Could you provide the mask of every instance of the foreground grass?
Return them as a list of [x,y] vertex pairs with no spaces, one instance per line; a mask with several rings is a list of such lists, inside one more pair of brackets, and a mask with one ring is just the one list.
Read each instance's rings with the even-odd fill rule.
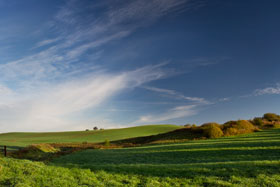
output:
[[182,127],[174,125],[148,125],[146,126],[141,126],[128,128],[118,129],[113,129],[94,131],[84,131],[62,132],[38,133],[8,133],[0,134],[0,145],[4,145],[18,147],[23,147],[31,144],[46,143],[67,143],[80,142],[78,143],[87,142],[95,143],[98,142],[104,142],[106,139],[110,141],[128,138],[134,137],[154,135],[156,134],[168,132]]
[[93,171],[98,171],[103,170],[110,173],[129,175],[138,175],[148,177],[164,178],[168,177],[177,178],[178,184],[183,183],[196,185],[231,186],[229,185],[244,186],[280,186],[280,129],[274,129],[240,136],[208,140],[190,141],[185,143],[157,145],[151,146],[121,149],[101,150],[88,150],[61,157],[53,161],[53,164],[71,168],[87,168]]
[[[181,186],[280,186],[280,174],[265,174],[261,173],[254,176],[248,177],[247,175],[241,176],[236,172],[237,175],[228,176],[226,180],[225,175],[229,175],[225,169],[220,169],[221,176],[209,175],[196,175],[189,173],[190,177],[160,177],[130,174],[120,174],[102,171],[92,171],[88,169],[84,169],[74,168],[70,169],[62,167],[52,166],[48,166],[42,163],[25,160],[19,160],[8,158],[0,158],[0,186],[29,187],[70,187],[103,186],[113,187],[116,186],[125,186],[129,187],[144,186],[150,187],[159,186],[168,186],[172,187]],[[198,171],[198,168],[189,169],[189,172],[194,171]],[[277,164],[275,163],[263,163],[266,164]],[[207,168],[203,170],[207,172]]]

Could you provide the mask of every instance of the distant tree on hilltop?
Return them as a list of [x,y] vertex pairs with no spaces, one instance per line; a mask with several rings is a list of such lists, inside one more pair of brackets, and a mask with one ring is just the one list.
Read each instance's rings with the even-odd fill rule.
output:
[[276,114],[272,113],[266,113],[265,115],[264,113],[263,119],[265,119],[269,121],[280,121],[280,116]]

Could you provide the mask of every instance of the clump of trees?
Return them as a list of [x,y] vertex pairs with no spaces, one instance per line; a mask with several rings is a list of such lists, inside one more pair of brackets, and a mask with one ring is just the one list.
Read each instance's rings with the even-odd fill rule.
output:
[[239,120],[237,121],[229,121],[222,125],[222,129],[226,137],[227,136],[231,136],[239,134],[244,134],[253,132],[259,129],[250,122],[251,121],[245,120]]
[[253,124],[259,127],[261,127],[265,125],[264,120],[263,122],[263,118],[257,117],[253,119],[252,122]]
[[274,113],[266,113],[265,115],[264,113],[263,119],[271,122],[275,121],[279,122],[277,121],[280,121],[280,115],[278,115]]
[[196,124],[185,124],[184,126],[185,128],[189,128],[196,127]]
[[259,130],[259,128],[247,120],[239,120],[235,121],[229,121],[221,125],[217,123],[213,122],[211,123],[206,123],[198,127],[190,127],[193,133],[196,132],[201,133],[203,137],[210,138],[218,138],[224,136],[234,136],[234,135],[250,133]]
[[[101,130],[101,131],[105,129],[103,128],[98,129],[98,127],[96,126],[94,127],[93,128],[94,131]],[[87,131],[91,131],[88,129],[84,130]]]
[[221,129],[220,125],[217,123],[205,123],[207,124],[203,124],[201,127],[203,130],[203,135],[208,138],[218,138],[223,136],[224,134],[222,130]]
[[257,117],[250,121],[254,124],[254,125],[258,127],[263,129],[270,128],[279,128],[280,126],[280,115],[278,115],[274,113],[267,113],[262,116],[264,117]]

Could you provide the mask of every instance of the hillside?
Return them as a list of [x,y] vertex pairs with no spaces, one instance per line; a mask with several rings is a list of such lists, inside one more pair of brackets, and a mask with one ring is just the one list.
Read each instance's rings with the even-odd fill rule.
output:
[[243,135],[214,139],[191,141],[183,143],[156,145],[140,147],[117,149],[89,150],[78,152],[55,159],[52,164],[70,167],[89,168],[93,171],[103,170],[110,173],[133,174],[148,176],[159,177],[181,178],[182,182],[187,179],[192,185],[211,186],[229,186],[233,184],[237,186],[280,186],[280,171],[279,173],[280,162],[279,158],[280,152],[280,129],[274,129]]
[[76,142],[80,143],[85,142],[89,142],[93,143],[106,141],[106,139],[111,141],[116,140],[129,138],[136,137],[153,135],[167,132],[172,131],[176,129],[181,128],[180,126],[172,125],[147,125],[145,126],[140,126],[127,128],[115,129],[102,130],[94,131],[80,131],[58,132],[36,133],[8,133],[0,134],[0,145],[17,146],[21,147],[36,143],[57,143],[55,142],[64,143],[69,143]]
[[200,140],[181,143],[117,149],[103,149],[87,150],[71,154],[57,158],[47,165],[43,163],[9,158],[0,158],[1,171],[0,174],[0,186],[63,186],[67,187],[86,186],[242,186],[280,186],[280,174],[279,170],[280,164],[279,156],[280,152],[280,129],[273,129],[254,133],[216,139]]

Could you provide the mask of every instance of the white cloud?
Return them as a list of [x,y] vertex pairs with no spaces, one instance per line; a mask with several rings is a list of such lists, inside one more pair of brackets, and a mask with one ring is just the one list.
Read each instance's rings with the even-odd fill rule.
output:
[[0,97],[4,95],[11,95],[13,92],[11,89],[3,85],[0,85]]
[[257,96],[269,94],[271,95],[272,94],[280,94],[280,84],[277,84],[273,87],[269,87],[262,89],[258,89],[254,91],[254,95]]
[[184,106],[179,106],[172,108],[169,110],[163,113],[155,115],[146,115],[142,116],[136,121],[131,124],[148,124],[162,122],[172,119],[176,119],[191,116],[197,114],[196,105],[182,105]]
[[217,101],[223,102],[232,100],[231,99],[230,97],[226,97],[225,98],[221,98]]
[[[160,69],[162,64],[155,66],[148,66],[134,70],[117,73],[108,73],[98,66],[95,61],[85,61],[81,62],[80,58],[89,50],[95,49],[92,55],[101,51],[99,48],[113,41],[126,37],[132,33],[137,29],[149,25],[171,12],[177,9],[184,9],[188,4],[189,0],[146,0],[126,1],[123,3],[113,1],[100,3],[105,7],[106,12],[99,15],[81,16],[84,9],[78,6],[83,1],[71,0],[54,16],[54,20],[48,22],[48,29],[44,29],[40,28],[41,35],[45,35],[44,30],[51,31],[52,38],[47,38],[34,44],[33,53],[22,57],[17,60],[0,64],[0,97],[0,131],[35,131],[58,130],[70,130],[87,123],[85,119],[76,121],[69,118],[73,115],[85,110],[96,108],[101,104],[107,102],[114,96],[119,93],[142,85],[145,83],[165,77],[167,74]],[[187,108],[183,109],[175,109],[171,111],[174,117],[182,115],[182,113],[187,114]],[[187,97],[185,99],[197,102],[204,102],[203,98]],[[11,83],[17,89],[11,89],[7,87]],[[91,6],[86,6],[91,10],[90,12],[95,13]],[[86,75],[80,78],[81,73]],[[39,48],[43,46],[49,48]]]
[[60,38],[52,38],[54,39],[49,39],[41,41],[40,42],[36,44],[35,48],[41,47],[47,45],[54,43],[60,40]]
[[173,97],[175,99],[181,99],[190,101],[195,102],[201,104],[209,104],[211,103],[203,98],[197,97],[192,97],[186,96],[173,90],[158,88],[154,87],[144,86],[142,88],[152,91],[167,95]]
[[118,73],[111,73],[97,72],[82,78],[72,80],[68,80],[62,83],[56,84],[46,84],[37,87],[33,87],[29,90],[24,89],[16,92],[16,94],[12,94],[8,89],[2,86],[1,88],[7,95],[1,98],[0,113],[0,131],[12,131],[16,130],[25,131],[68,130],[77,129],[77,126],[84,126],[83,122],[87,119],[79,120],[78,121],[68,119],[86,110],[93,109],[97,109],[100,104],[108,102],[112,97],[123,91],[127,91],[148,82],[165,77],[165,73],[161,69],[160,65],[155,66],[149,66],[130,71]]

